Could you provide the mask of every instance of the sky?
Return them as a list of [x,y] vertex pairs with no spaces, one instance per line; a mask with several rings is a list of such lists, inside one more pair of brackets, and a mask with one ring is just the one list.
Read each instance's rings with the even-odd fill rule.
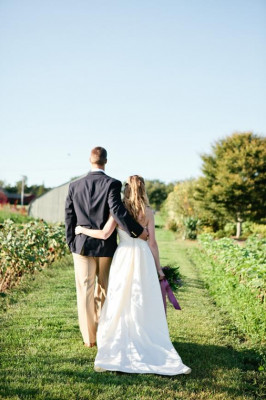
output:
[[201,153],[210,153],[212,144],[236,131],[249,131],[266,136],[266,109],[265,105],[266,83],[266,0],[140,0],[128,1],[96,0],[0,0],[0,180],[13,184],[25,174],[29,185],[44,183],[46,187],[55,187],[88,172],[90,150],[96,146],[104,146],[108,152],[106,173],[123,181],[130,175],[139,174],[148,179],[158,179],[167,183],[199,176],[201,172]]

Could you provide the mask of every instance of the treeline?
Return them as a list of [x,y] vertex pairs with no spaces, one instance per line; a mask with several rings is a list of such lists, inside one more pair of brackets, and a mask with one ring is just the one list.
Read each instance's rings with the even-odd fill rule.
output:
[[169,194],[173,191],[174,187],[174,183],[165,184],[159,180],[145,180],[145,184],[146,190],[149,200],[150,205],[155,211],[159,211],[160,210],[162,205],[167,198]]
[[[46,188],[44,184],[38,185],[27,185],[27,178],[25,178],[24,183],[24,192],[27,193],[34,195],[36,197],[38,197],[44,194],[50,190],[52,189],[49,187],[47,187]],[[3,180],[0,180],[0,188],[5,189],[7,192],[20,194],[21,193],[22,185],[22,181],[17,181],[14,186],[7,183]]]
[[266,138],[250,132],[235,133],[230,136],[216,142],[213,146],[210,154],[202,154],[202,176],[197,179],[192,179],[177,183],[164,202],[161,209],[166,218],[168,228],[181,233],[184,238],[195,239],[198,233],[214,233],[216,237],[249,235],[255,233],[265,236],[266,230]]

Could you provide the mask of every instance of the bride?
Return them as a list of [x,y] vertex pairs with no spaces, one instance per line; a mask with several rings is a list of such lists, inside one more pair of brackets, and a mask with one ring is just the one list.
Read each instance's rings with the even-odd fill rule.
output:
[[95,361],[95,368],[96,372],[111,371],[120,371],[128,373],[148,373],[166,375],[189,374],[192,370],[184,364],[172,344],[169,335],[161,291],[158,278],[163,279],[164,275],[160,265],[158,248],[155,236],[154,216],[152,211],[149,207],[145,187],[144,180],[140,175],[129,176],[124,192],[124,202],[125,206],[131,214],[142,226],[148,228],[149,238],[148,242],[138,239],[131,238],[126,232],[119,227],[113,217],[111,216],[102,230],[88,229],[80,226],[76,227],[75,234],[81,233],[99,239],[107,239],[117,227],[119,238],[119,244],[112,261],[109,279],[107,296],[102,310],[98,327],[97,338],[98,351]]

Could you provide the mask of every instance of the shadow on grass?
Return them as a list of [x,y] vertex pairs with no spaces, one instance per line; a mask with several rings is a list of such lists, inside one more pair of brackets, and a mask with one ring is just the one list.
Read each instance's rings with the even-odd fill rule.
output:
[[164,225],[162,224],[155,224],[155,228],[158,229],[163,229],[164,227]]
[[[51,354],[40,354],[36,356],[9,356],[6,371],[2,368],[1,381],[7,383],[0,388],[0,395],[4,398],[11,396],[20,396],[17,398],[42,398],[43,393],[41,386],[45,386],[46,393],[43,398],[56,399],[65,398],[66,393],[60,397],[60,389],[65,391],[66,386],[73,390],[84,391],[84,384],[90,385],[90,393],[98,393],[110,390],[110,386],[120,388],[123,392],[130,386],[142,387],[151,392],[157,387],[159,392],[170,387],[171,390],[194,394],[202,392],[219,394],[225,398],[232,398],[245,395],[253,396],[259,400],[259,392],[263,377],[258,371],[259,361],[259,354],[252,350],[237,351],[231,348],[213,345],[201,345],[193,343],[178,342],[174,344],[182,358],[184,363],[192,368],[192,375],[163,376],[143,374],[130,374],[115,372],[96,373],[93,369],[94,353],[82,353],[76,356],[62,357]],[[12,377],[8,377],[8,370],[13,367]],[[240,377],[241,383],[233,378],[235,374]]]
[[206,288],[204,281],[198,278],[192,278],[186,277],[184,281],[184,286],[189,287],[195,288],[202,289]]

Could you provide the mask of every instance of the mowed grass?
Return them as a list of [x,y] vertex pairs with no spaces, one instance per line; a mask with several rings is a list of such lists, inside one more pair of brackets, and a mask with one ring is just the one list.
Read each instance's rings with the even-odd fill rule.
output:
[[4,208],[0,208],[0,223],[3,223],[5,220],[10,219],[14,222],[17,223],[26,223],[30,221],[34,220],[34,218],[27,216],[29,215],[22,214],[18,212],[12,211],[13,210],[7,207],[2,207]]
[[183,311],[177,311],[168,305],[168,320],[171,338],[184,363],[192,368],[191,375],[168,377],[152,375],[126,374],[113,372],[95,373],[92,367],[97,350],[84,348],[78,326],[73,266],[71,256],[65,258],[48,269],[36,275],[35,280],[26,277],[20,288],[13,291],[5,301],[8,311],[2,311],[0,337],[1,352],[0,399],[60,399],[135,400],[180,399],[185,400],[204,399],[208,400],[217,399],[261,399],[263,394],[262,375],[258,370],[258,355],[248,342],[239,337],[226,317],[214,304],[208,294],[198,274],[197,267],[190,261],[189,252],[194,243],[177,241],[172,233],[159,229],[157,230],[162,266],[172,262],[179,264],[183,279],[183,285],[177,294]]

